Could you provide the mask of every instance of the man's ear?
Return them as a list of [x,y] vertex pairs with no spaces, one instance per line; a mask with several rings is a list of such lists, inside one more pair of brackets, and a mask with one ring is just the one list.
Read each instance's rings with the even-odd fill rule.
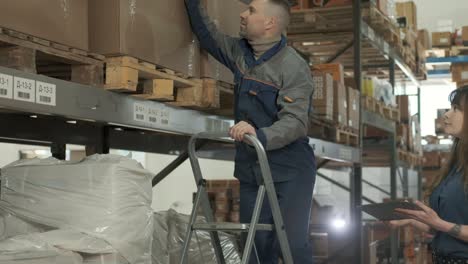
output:
[[267,30],[269,30],[273,28],[274,28],[277,23],[278,22],[276,17],[271,17],[267,19],[265,25]]

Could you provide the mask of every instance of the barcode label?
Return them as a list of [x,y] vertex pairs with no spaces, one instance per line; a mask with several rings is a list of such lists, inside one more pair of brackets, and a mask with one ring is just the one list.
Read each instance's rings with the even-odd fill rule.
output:
[[157,118],[155,117],[149,117],[149,122],[154,123],[158,122],[157,121]]
[[29,100],[31,96],[30,95],[29,93],[22,92],[18,92],[18,96],[19,98]]
[[27,78],[14,77],[14,99],[16,100],[29,102],[34,103],[36,98],[36,88],[35,86],[36,84],[34,80],[26,79]]
[[39,102],[48,103],[50,103],[52,100],[50,97],[42,96],[39,97]]
[[12,99],[13,95],[13,76],[10,75],[0,74],[0,96],[1,98],[5,98]]
[[147,106],[141,103],[135,103],[134,106],[134,120],[137,121],[141,122],[145,122],[147,121],[147,117],[148,111]]
[[53,106],[56,106],[56,86],[57,85],[38,81],[36,83],[36,103],[41,104]]

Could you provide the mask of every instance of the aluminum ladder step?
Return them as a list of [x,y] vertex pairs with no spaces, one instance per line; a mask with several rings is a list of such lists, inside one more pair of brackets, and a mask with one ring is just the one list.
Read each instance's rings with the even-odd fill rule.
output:
[[[210,231],[223,231],[244,232],[248,232],[250,227],[250,224],[228,223],[195,223],[192,228],[193,230]],[[257,224],[255,228],[259,231],[273,231],[274,227],[270,224]]]

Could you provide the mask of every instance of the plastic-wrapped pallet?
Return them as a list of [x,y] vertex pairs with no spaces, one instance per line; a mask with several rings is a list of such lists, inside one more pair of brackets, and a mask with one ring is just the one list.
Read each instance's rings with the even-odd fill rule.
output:
[[7,212],[0,209],[0,241],[12,237],[20,235],[38,232],[42,232],[51,228],[41,225],[26,221],[17,217],[12,214]]
[[81,254],[83,258],[83,264],[128,264],[128,261],[118,253],[115,253],[111,254],[96,254],[92,255],[86,254]]
[[[115,252],[99,252],[89,247],[85,253],[102,254],[119,252],[130,264],[149,264],[151,260],[151,245],[153,229],[153,213],[151,207],[152,194],[151,179],[151,174],[135,161],[125,157],[113,155],[95,155],[76,163],[60,161],[52,158],[41,160],[26,160],[16,162],[2,169],[2,176],[0,198],[0,209],[26,220],[64,231],[76,231],[86,235],[86,239],[108,243]],[[55,240],[57,244],[64,241]]]
[[[179,263],[183,246],[185,236],[189,220],[189,216],[180,214],[173,210],[155,213],[155,223],[153,243],[153,264],[172,264]],[[197,231],[192,237],[188,254],[188,262],[192,264],[217,264],[214,251],[211,243],[210,236],[208,232]],[[236,264],[241,262],[236,243],[234,237],[225,233],[219,232],[224,255],[227,264]]]
[[36,233],[32,234],[22,235],[0,241],[0,263],[5,264],[82,264],[82,257],[78,254],[73,252],[60,249],[52,246],[46,242]]

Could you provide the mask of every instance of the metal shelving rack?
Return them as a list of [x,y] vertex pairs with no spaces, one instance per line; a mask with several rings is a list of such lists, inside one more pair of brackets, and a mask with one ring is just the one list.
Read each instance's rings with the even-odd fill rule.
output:
[[[307,24],[294,28],[293,40],[302,44],[294,46],[306,56],[310,56],[312,62],[322,63],[341,62],[345,65],[345,72],[353,74],[357,87],[361,87],[362,74],[363,70],[377,69],[380,71],[386,67],[387,77],[394,88],[396,79],[409,80],[418,87],[418,105],[419,101],[419,83],[418,78],[404,62],[394,47],[387,42],[372,29],[367,22],[362,19],[362,9],[364,5],[361,1],[353,1],[352,14],[352,26],[341,20],[334,23],[333,18],[349,15],[348,7],[338,8],[336,14],[323,9],[313,14],[305,14],[303,21]],[[399,171],[399,166],[403,168],[403,176],[407,175],[408,165],[398,161],[396,146],[396,126],[394,121],[386,120],[378,115],[363,109],[361,103],[360,115],[361,119],[360,140],[360,149],[364,150],[363,139],[363,126],[367,125],[375,127],[387,132],[390,139],[388,145],[390,156],[390,178],[391,188],[390,193],[386,192],[393,199],[397,199],[397,175]],[[350,263],[363,263],[362,213],[360,209],[363,199],[370,203],[368,198],[363,196],[362,189],[362,169],[365,164],[361,163],[353,163],[353,171],[350,179],[351,215],[351,226],[354,231]],[[398,263],[398,246],[395,234],[392,234],[392,263]],[[307,26],[308,20],[317,22],[322,27],[308,30]],[[330,179],[332,183],[346,190],[346,186],[335,183]],[[370,5],[376,7],[376,0],[371,0]],[[320,19],[325,19],[328,23],[320,24]],[[333,30],[326,32],[328,24]],[[417,181],[421,184],[420,174]],[[378,187],[367,183],[372,188]]]
[[[0,127],[0,142],[21,143],[50,146],[55,157],[65,158],[66,144],[86,145],[87,154],[98,153],[108,153],[111,148],[157,153],[178,154],[179,156],[153,179],[153,185],[157,184],[187,159],[186,148],[189,136],[202,131],[215,132],[227,130],[233,123],[230,119],[193,110],[183,109],[152,101],[145,101],[126,95],[114,93],[97,88],[6,68],[0,66],[0,89],[6,89],[7,93],[0,93],[0,115],[2,123]],[[375,126],[392,134],[391,197],[396,199],[396,172],[397,164],[395,144],[395,123],[381,118],[361,108],[360,146],[356,148],[311,138],[309,142],[319,158],[352,164],[353,169],[350,178],[350,192],[352,213],[353,241],[361,241],[361,243],[353,243],[351,263],[362,263],[362,215],[359,207],[363,202],[362,187],[362,155],[363,141],[362,128],[364,124]],[[356,87],[361,87],[362,62],[361,57],[363,39],[372,44],[388,61],[390,81],[395,84],[395,65],[412,81],[419,86],[417,79],[389,44],[373,33],[369,26],[361,17],[361,1],[353,1],[353,18],[354,76],[356,80]],[[233,151],[219,151],[222,146],[204,145],[201,154],[207,158],[232,160]],[[22,91],[30,94],[30,99],[14,97],[17,86]],[[50,97],[41,103],[40,96]],[[318,168],[326,164],[321,163]]]

